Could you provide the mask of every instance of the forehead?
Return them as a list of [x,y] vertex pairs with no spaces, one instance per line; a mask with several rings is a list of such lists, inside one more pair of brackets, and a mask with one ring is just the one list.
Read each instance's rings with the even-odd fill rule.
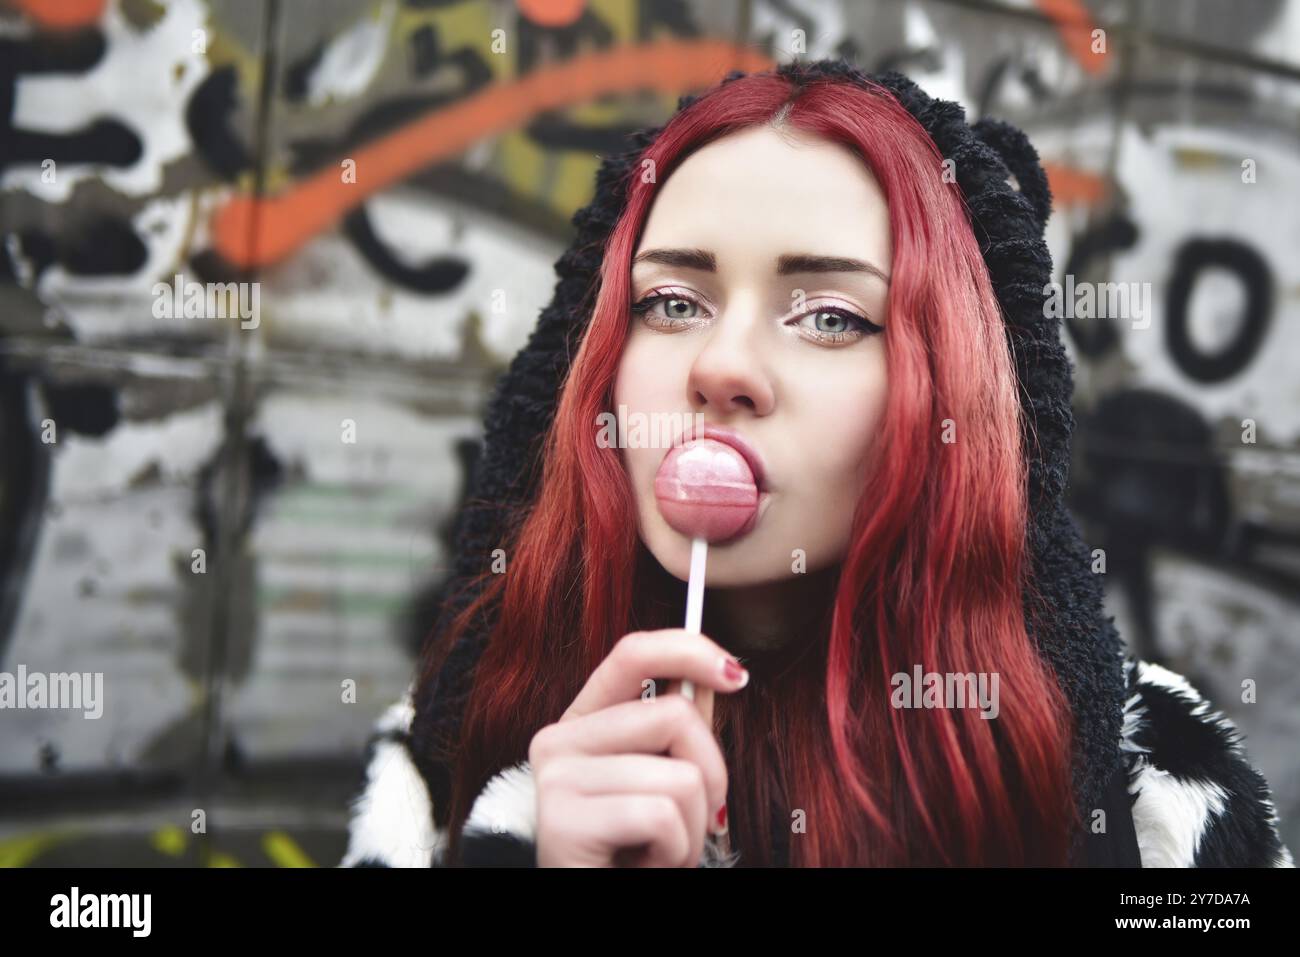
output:
[[754,127],[720,138],[688,157],[662,184],[650,210],[638,248],[689,247],[709,249],[717,255],[720,272],[731,266],[757,261],[774,270],[777,256],[791,250],[818,255],[848,256],[870,260],[888,272],[890,265],[889,210],[883,193],[869,167],[847,147],[800,132],[778,132],[768,127]]

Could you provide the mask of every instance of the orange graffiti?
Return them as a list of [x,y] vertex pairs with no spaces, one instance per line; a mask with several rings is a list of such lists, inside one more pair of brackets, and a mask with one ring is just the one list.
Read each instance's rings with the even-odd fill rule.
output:
[[42,27],[50,29],[66,29],[82,27],[99,21],[103,14],[107,0],[6,0],[9,4],[18,9]]
[[1049,181],[1049,186],[1053,196],[1053,207],[1058,208],[1073,205],[1095,206],[1102,201],[1108,192],[1107,184],[1104,177],[1061,164],[1044,162],[1043,166]]
[[1036,0],[1037,7],[1054,22],[1067,51],[1088,73],[1097,74],[1105,68],[1107,54],[1096,52],[1093,48],[1092,32],[1097,28],[1082,0]]
[[540,26],[550,28],[559,28],[571,25],[578,20],[586,5],[585,0],[517,0],[517,8],[528,20]]
[[315,235],[327,229],[374,194],[432,164],[457,155],[478,141],[522,127],[537,114],[612,94],[646,90],[677,94],[714,85],[731,68],[748,72],[773,69],[773,61],[758,52],[721,40],[663,40],[640,45],[622,46],[536,69],[518,80],[493,85],[434,114],[412,122],[356,150],[348,158],[355,162],[356,182],[343,182],[340,166],[327,166],[280,195],[262,199],[244,194],[233,197],[215,213],[212,224],[215,251],[232,266],[248,268],[282,262]]

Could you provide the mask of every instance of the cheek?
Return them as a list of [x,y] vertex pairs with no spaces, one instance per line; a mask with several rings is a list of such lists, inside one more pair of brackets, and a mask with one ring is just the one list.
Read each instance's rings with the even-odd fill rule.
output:
[[859,367],[852,374],[832,375],[808,380],[819,384],[810,405],[817,410],[815,414],[805,416],[798,429],[809,473],[804,488],[813,496],[834,496],[836,510],[851,509],[862,492],[862,482],[873,451],[872,446],[882,420],[887,392],[882,355],[865,368]]
[[615,407],[609,411],[617,412],[617,406],[622,405],[629,411],[648,411],[658,398],[655,393],[658,387],[655,373],[657,365],[662,372],[662,362],[657,362],[653,350],[647,347],[642,337],[631,334],[625,344],[614,382],[613,395]]
[[[631,336],[625,348],[618,369],[612,391],[613,406],[608,411],[618,416],[621,408],[628,416],[673,410],[664,372],[664,363],[642,344],[636,336]],[[641,447],[625,447],[620,449],[624,467],[633,481],[636,494],[640,497],[646,482],[651,481],[664,451]]]

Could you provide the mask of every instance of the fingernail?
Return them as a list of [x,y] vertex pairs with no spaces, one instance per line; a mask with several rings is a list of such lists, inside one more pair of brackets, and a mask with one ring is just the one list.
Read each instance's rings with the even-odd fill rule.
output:
[[738,683],[737,687],[742,688],[746,686],[749,678],[749,674],[747,670],[742,667],[737,659],[729,656],[723,659],[722,667],[725,678],[732,683]]
[[727,810],[725,802],[718,810],[715,816],[714,834],[719,835],[726,833],[728,829],[727,820]]

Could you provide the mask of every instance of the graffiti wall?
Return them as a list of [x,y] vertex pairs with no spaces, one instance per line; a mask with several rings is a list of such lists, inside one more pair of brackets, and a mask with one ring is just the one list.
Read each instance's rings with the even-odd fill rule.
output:
[[[1235,719],[1272,787],[1289,846],[1300,843],[1300,376],[1300,3],[1085,0],[643,0],[493,3],[464,0],[2,0],[0,25],[0,670],[106,674],[102,715],[42,709],[7,711],[0,741],[0,864],[127,863],[304,866],[336,863],[344,847],[345,802],[360,782],[362,748],[373,721],[403,690],[448,562],[448,527],[476,458],[484,400],[553,291],[553,263],[570,238],[570,216],[589,198],[600,156],[727,71],[838,54],[870,70],[900,68],[933,94],[1024,127],[1047,164],[1056,201],[1048,235],[1067,307],[1066,342],[1077,369],[1073,508],[1104,565],[1108,602],[1132,648],[1189,676]],[[1131,292],[1128,309],[1099,316],[1071,288]]]

